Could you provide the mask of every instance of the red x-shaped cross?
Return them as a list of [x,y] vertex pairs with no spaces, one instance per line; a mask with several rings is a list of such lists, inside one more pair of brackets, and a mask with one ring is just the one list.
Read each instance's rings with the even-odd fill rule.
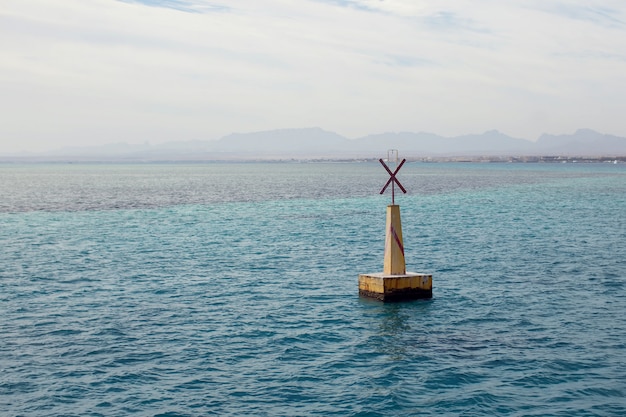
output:
[[379,161],[390,175],[389,179],[380,192],[380,194],[383,194],[389,185],[392,184],[392,204],[395,204],[395,190],[393,184],[397,184],[404,194],[407,192],[405,189],[395,176],[406,161],[404,158],[397,167],[393,173],[381,158]]

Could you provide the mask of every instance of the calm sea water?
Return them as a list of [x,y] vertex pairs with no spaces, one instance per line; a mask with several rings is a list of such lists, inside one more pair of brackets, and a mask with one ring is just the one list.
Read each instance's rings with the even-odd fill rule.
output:
[[358,297],[357,274],[382,270],[386,197],[377,195],[388,176],[379,164],[295,164],[0,165],[0,416],[242,416],[331,416],[501,415],[626,416],[626,165],[592,164],[406,164],[398,177],[410,193],[396,198],[401,207],[408,270],[433,273],[434,299],[387,304]]

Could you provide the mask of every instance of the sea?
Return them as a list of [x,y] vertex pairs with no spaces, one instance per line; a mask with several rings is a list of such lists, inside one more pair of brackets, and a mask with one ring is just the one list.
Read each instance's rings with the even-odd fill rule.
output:
[[295,161],[279,163],[0,163],[0,416],[624,416],[626,410],[626,163],[405,163],[396,177],[407,193],[394,184],[395,204],[400,204],[407,271],[433,274],[433,299],[386,303],[358,296],[358,274],[383,271],[386,206],[391,203],[391,186],[380,195],[389,175],[378,162],[304,163]]

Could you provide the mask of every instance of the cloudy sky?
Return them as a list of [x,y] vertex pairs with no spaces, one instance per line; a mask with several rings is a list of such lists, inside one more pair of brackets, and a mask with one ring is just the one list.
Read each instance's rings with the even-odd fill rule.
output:
[[571,133],[581,127],[626,137],[626,1],[620,0],[143,0],[2,0],[0,4],[0,153],[119,142],[134,143],[216,139],[233,132],[249,132],[282,128],[319,127],[351,138],[390,131],[422,131],[451,136],[496,129],[510,136],[534,140],[543,133]]

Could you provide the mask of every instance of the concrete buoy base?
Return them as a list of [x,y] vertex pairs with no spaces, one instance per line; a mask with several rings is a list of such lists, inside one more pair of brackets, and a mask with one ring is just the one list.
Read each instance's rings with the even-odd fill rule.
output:
[[383,301],[397,301],[421,299],[428,299],[432,298],[432,275],[419,273],[408,272],[404,274],[399,274],[393,275],[382,273],[362,274],[359,275],[359,295],[377,299]]

